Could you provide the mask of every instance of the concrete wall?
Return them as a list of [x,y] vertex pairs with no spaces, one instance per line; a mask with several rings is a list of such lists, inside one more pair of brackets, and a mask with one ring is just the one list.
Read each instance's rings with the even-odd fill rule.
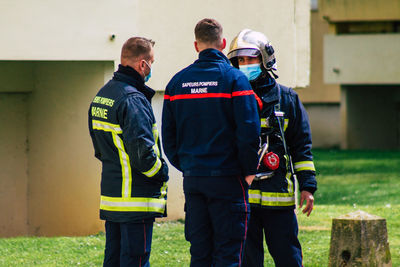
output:
[[27,226],[28,179],[27,153],[27,98],[26,94],[16,93],[0,93],[0,123],[1,127],[0,136],[1,143],[0,148],[0,207],[2,220],[0,218],[0,235],[5,237],[19,235],[25,235],[28,233]]
[[390,33],[392,34],[370,34],[332,35],[325,35],[324,42],[324,77],[326,83],[347,84],[400,84],[400,34]]
[[323,20],[318,10],[311,11],[311,68],[310,85],[305,88],[298,88],[296,90],[308,113],[312,130],[313,147],[323,148],[338,147],[340,144],[340,96],[340,86],[337,84],[328,84],[324,82],[323,71],[324,60],[323,55],[323,36],[330,31],[327,21]]
[[0,199],[2,214],[0,222],[0,232],[1,236],[27,235],[76,235],[94,233],[103,227],[98,217],[100,164],[93,156],[93,150],[87,128],[87,112],[89,104],[94,95],[113,71],[113,62],[34,62],[30,61],[10,62],[0,62],[0,70],[8,67],[9,72],[0,72],[0,82],[2,86],[0,92],[1,125],[7,125],[7,131],[2,131],[0,151],[2,172],[0,178]]
[[88,106],[98,89],[102,86],[105,79],[104,75],[113,69],[113,62],[39,62],[34,64],[35,76],[35,87],[29,102],[29,129],[28,133],[29,143],[29,196],[28,203],[29,233],[36,235],[78,235],[92,233],[98,231],[101,226],[98,217],[100,178],[101,169],[100,164],[93,156],[93,150],[90,138],[88,134],[87,117]]
[[308,114],[309,114],[310,124],[312,132],[312,136],[313,148],[328,148],[339,147],[340,143],[341,126],[340,119],[340,104],[338,103],[336,104],[323,103],[319,104],[304,104]]
[[394,86],[377,85],[371,86],[365,85],[363,86],[342,86],[342,93],[343,97],[342,106],[343,108],[341,116],[347,118],[347,120],[342,119],[343,125],[342,126],[343,130],[342,135],[343,141],[342,148],[349,149],[400,149],[398,137],[400,122],[398,118],[400,99],[400,85]]
[[320,8],[322,17],[323,16],[328,20],[332,22],[351,21],[373,21],[394,20],[398,20],[400,16],[400,1],[396,0],[350,0],[352,1],[344,0],[319,0]]
[[[26,0],[0,2],[0,27],[3,37],[0,47],[0,98],[6,111],[0,121],[10,123],[10,133],[2,133],[0,140],[0,161],[9,166],[6,173],[0,177],[0,202],[5,208],[0,221],[0,235],[79,235],[93,233],[103,230],[103,224],[98,218],[99,199],[100,163],[95,159],[87,128],[87,111],[89,103],[99,89],[111,76],[118,63],[121,46],[128,37],[140,35],[156,40],[154,74],[148,85],[159,91],[152,102],[160,128],[163,89],[174,73],[196,60],[197,56],[193,46],[194,36],[193,32],[196,22],[205,17],[214,17],[222,23],[228,43],[242,28],[250,28],[266,33],[275,45],[282,83],[295,87],[307,86],[309,82],[309,0],[291,1],[256,0],[250,5],[225,0],[216,2],[209,0],[201,2],[179,0],[117,1],[74,1],[65,2],[45,0],[38,3]],[[182,175],[171,167],[171,180],[169,184],[168,208],[169,220],[183,217]],[[15,138],[8,147],[3,144],[7,138]],[[11,150],[18,146],[13,157],[9,157]],[[25,129],[20,125],[25,117]],[[11,97],[3,94],[19,94]]]

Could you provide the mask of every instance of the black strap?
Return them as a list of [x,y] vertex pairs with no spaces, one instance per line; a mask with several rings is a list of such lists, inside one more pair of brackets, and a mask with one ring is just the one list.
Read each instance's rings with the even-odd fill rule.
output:
[[[284,131],[284,119],[283,117],[278,117],[278,116],[275,115],[277,119],[279,128],[281,135],[284,148],[285,152],[289,165],[289,171],[290,171],[292,175],[294,175],[294,171],[291,157],[289,153],[289,150],[287,146]],[[275,112],[280,112],[281,95],[281,91],[280,84],[277,83],[278,92],[278,96],[279,100],[277,104],[274,105],[274,110],[274,114],[276,114]],[[283,118],[283,122],[282,119],[282,118]]]

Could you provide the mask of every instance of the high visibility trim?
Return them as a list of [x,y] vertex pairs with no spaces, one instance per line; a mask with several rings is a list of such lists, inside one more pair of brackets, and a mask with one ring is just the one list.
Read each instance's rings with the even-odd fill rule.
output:
[[118,134],[122,134],[122,130],[120,126],[116,124],[112,124],[110,123],[97,120],[92,120],[92,126],[94,130],[101,130],[110,132],[114,132]]
[[289,193],[294,193],[294,186],[293,182],[291,178],[292,176],[290,172],[287,172],[285,177],[287,181],[288,184],[288,188],[287,189]]
[[107,132],[111,132],[114,145],[115,145],[118,151],[120,161],[122,178],[122,185],[121,192],[122,196],[127,197],[131,195],[132,178],[131,171],[131,166],[129,156],[126,152],[124,146],[122,139],[120,138],[118,134],[122,134],[122,130],[119,125],[101,121],[96,120],[92,120],[93,129],[106,131]]
[[252,90],[247,90],[243,91],[238,91],[232,92],[232,97],[242,96],[249,95],[253,95],[254,93],[254,91]]
[[157,125],[155,124],[153,124],[152,130],[155,143],[153,146],[153,149],[158,157],[160,157],[160,151],[158,145],[159,131],[158,133]]
[[268,128],[268,126],[269,128],[268,123],[266,118],[261,118],[260,122],[261,128]]
[[141,172],[148,177],[152,177],[159,171],[162,166],[162,164],[161,160],[157,157],[156,161],[150,170],[149,170],[145,172]]
[[262,192],[259,190],[249,190],[249,202],[253,204],[259,204],[265,206],[291,206],[295,205],[295,197],[294,193],[289,193],[267,192]]
[[294,164],[294,168],[296,172],[300,171],[304,171],[306,170],[311,171],[315,171],[315,167],[313,161],[302,161],[298,162],[295,162]]
[[168,187],[167,182],[164,182],[162,188],[161,186],[160,192],[161,194],[159,198],[160,198],[160,199],[165,197],[167,194],[167,189]]
[[153,212],[164,213],[166,203],[165,199],[154,198],[134,197],[124,198],[126,197],[113,197],[101,196],[100,207],[101,210],[112,211],[128,212],[132,211],[141,212]]
[[170,100],[170,96],[168,95],[164,95],[164,100]]
[[122,186],[121,190],[122,196],[127,197],[131,195],[132,178],[129,155],[125,152],[125,151],[122,139],[116,134],[112,132],[112,135],[114,143],[118,150],[120,160],[122,177]]
[[[261,118],[260,120],[261,128],[269,128],[272,127],[268,125],[268,120],[265,118]],[[286,119],[285,117],[284,122],[284,130],[285,132],[287,128],[289,123],[289,119]]]

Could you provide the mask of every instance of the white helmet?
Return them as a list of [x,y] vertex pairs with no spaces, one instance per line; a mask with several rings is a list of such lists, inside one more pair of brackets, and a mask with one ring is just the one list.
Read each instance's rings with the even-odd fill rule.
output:
[[263,34],[249,29],[245,29],[241,31],[231,42],[229,51],[227,55],[228,58],[232,63],[235,67],[238,67],[237,56],[243,56],[256,57],[261,54],[263,66],[265,70],[270,71],[277,70],[276,60],[274,54],[274,50],[270,42],[267,37]]

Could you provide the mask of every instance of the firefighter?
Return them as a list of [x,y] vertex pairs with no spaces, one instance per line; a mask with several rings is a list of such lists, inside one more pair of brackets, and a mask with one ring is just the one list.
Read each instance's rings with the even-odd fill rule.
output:
[[301,194],[300,201],[300,208],[306,203],[305,208],[301,211],[309,216],[312,211],[314,202],[313,193],[317,190],[317,185],[311,149],[311,133],[308,116],[297,94],[294,90],[276,82],[276,61],[273,48],[267,37],[262,33],[246,29],[240,32],[231,43],[228,56],[233,66],[241,70],[249,80],[257,97],[259,116],[261,123],[261,142],[259,167],[256,176],[249,190],[249,199],[251,206],[251,215],[245,249],[244,266],[263,266],[264,258],[263,235],[265,235],[267,246],[276,266],[283,267],[302,266],[302,257],[301,246],[298,239],[298,225],[295,211],[295,175],[297,177]]
[[153,41],[142,37],[134,37],[127,40],[122,47],[121,62],[112,79],[101,88],[91,103],[89,111],[89,128],[96,156],[102,163],[100,218],[105,221],[106,241],[104,260],[104,266],[150,266],[149,261],[151,247],[153,224],[155,217],[161,217],[166,216],[166,200],[168,173],[168,166],[161,156],[161,151],[155,119],[151,105],[151,99],[156,92],[144,83],[150,78],[152,65],[154,61]]
[[238,70],[230,66],[230,62],[222,52],[227,42],[222,36],[222,27],[215,19],[203,19],[195,26],[195,48],[199,55],[199,59],[189,66],[176,74],[167,85],[165,93],[162,120],[162,133],[164,150],[170,162],[179,170],[183,172],[183,186],[185,197],[185,237],[190,243],[191,267],[208,267],[241,266],[243,249],[249,215],[248,186],[255,176],[258,158],[257,152],[259,144],[260,123],[258,118],[256,99],[247,78]]

